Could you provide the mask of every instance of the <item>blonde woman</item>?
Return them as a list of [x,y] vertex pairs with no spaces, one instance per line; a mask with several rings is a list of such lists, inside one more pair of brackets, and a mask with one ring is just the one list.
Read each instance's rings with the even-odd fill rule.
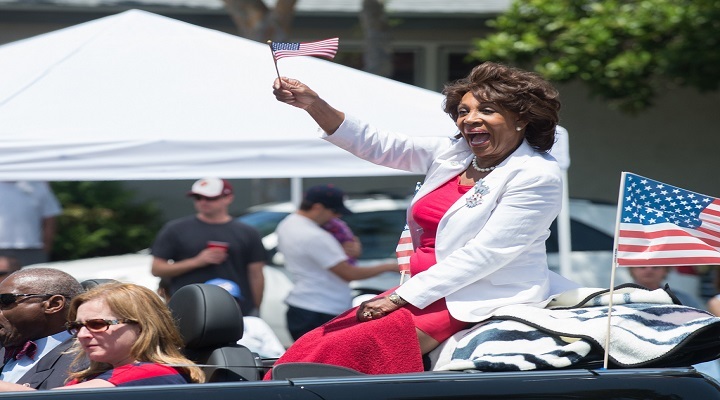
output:
[[[77,363],[86,357],[90,362],[88,368],[69,374],[69,382],[63,387],[56,389],[66,389],[168,384],[201,383],[205,378],[203,372],[180,352],[183,342],[169,311],[158,295],[148,289],[138,285],[121,283],[111,283],[98,286],[74,298],[71,303],[67,325],[68,331],[76,336]],[[0,391],[35,390],[24,386],[0,381]]]

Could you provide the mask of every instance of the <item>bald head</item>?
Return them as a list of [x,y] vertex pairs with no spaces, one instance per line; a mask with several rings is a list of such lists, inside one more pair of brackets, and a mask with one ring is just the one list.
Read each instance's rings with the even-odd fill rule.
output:
[[70,275],[60,270],[48,268],[26,268],[9,275],[4,281],[0,282],[0,294],[9,294],[0,305],[0,342],[6,347],[20,345],[28,340],[36,340],[64,331],[71,297],[75,297],[83,292],[83,288],[79,282]]
[[[67,297],[74,297],[83,292],[84,288],[74,277],[60,270],[51,268],[25,268],[11,274],[8,278],[12,277],[15,285],[21,285],[24,287],[31,288],[36,293],[61,294]],[[1,294],[5,291],[0,291]]]

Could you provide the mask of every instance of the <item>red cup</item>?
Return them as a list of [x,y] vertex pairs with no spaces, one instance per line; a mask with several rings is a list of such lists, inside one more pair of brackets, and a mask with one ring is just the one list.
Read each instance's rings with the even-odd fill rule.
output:
[[226,253],[229,247],[229,243],[225,242],[217,241],[208,241],[207,244],[207,248],[211,248],[220,249]]

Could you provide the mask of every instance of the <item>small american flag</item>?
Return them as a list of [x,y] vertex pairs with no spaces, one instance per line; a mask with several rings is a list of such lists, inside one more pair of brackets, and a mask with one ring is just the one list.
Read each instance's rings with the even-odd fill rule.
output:
[[315,56],[324,57],[329,59],[333,59],[337,51],[339,41],[338,37],[314,42],[301,43],[283,42],[272,42],[271,47],[275,61],[285,57],[304,56]]
[[630,267],[635,266],[667,266],[720,264],[720,200],[712,197],[679,188],[630,173],[623,173],[622,197],[617,246],[617,265]]
[[[401,279],[400,284],[402,284],[406,275],[410,275],[410,258],[414,251],[412,240],[410,233],[409,226],[406,224],[401,234],[396,250],[396,254],[399,270],[401,274]],[[416,182],[415,193],[420,189],[422,183]]]

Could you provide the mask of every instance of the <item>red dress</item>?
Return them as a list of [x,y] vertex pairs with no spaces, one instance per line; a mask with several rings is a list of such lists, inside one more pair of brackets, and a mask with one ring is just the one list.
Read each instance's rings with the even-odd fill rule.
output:
[[[469,190],[474,186],[470,185],[459,185],[459,176],[450,180],[416,202],[411,210],[413,218],[423,230],[420,238],[420,242],[414,253],[410,258],[410,269],[412,277],[419,274],[436,264],[435,247],[437,228],[442,217],[452,205]],[[410,305],[404,306],[411,311],[416,327],[436,340],[442,342],[457,332],[469,326],[467,322],[460,321],[452,317],[447,308],[445,299],[441,299],[422,309]]]

